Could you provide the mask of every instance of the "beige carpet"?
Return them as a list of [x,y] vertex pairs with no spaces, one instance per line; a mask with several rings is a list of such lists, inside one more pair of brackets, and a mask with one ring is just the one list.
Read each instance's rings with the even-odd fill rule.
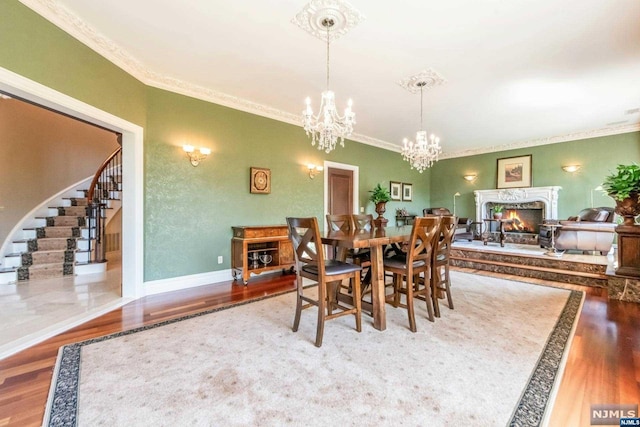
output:
[[581,293],[456,272],[452,274],[455,311],[442,306],[442,317],[433,323],[427,321],[424,304],[418,304],[418,333],[410,333],[405,311],[387,305],[387,331],[373,330],[371,319],[365,315],[362,334],[356,333],[352,316],[328,321],[322,348],[314,347],[316,310],[305,310],[298,333],[291,331],[296,296],[291,293],[180,321],[66,346],[61,351],[45,420],[49,425],[168,426],[186,425],[201,426],[361,425],[472,426],[539,425],[581,302]]

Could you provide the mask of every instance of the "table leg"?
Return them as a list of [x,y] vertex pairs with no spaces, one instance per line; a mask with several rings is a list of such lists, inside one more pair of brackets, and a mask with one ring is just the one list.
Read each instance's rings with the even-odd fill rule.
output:
[[383,245],[376,245],[371,248],[371,267],[372,275],[371,279],[373,307],[374,327],[379,330],[384,331],[386,327],[385,296],[384,271],[383,260]]

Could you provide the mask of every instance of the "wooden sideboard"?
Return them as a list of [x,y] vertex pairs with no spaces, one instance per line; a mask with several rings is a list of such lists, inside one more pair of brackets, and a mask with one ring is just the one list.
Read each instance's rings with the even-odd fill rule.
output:
[[288,236],[288,229],[286,225],[277,225],[273,226],[232,226],[233,236],[231,243],[231,254],[232,272],[234,280],[241,278],[246,286],[251,275],[281,269],[283,274],[289,269],[290,273],[294,271],[294,262],[293,248]]

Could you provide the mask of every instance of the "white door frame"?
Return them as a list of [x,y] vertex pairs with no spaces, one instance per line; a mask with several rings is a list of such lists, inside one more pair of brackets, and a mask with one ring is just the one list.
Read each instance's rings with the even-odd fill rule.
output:
[[324,160],[324,211],[323,218],[328,212],[329,201],[328,180],[328,169],[329,167],[353,171],[353,213],[355,214],[359,213],[359,166],[333,162]]
[[144,268],[143,223],[143,128],[83,102],[22,76],[0,67],[0,89],[21,98],[103,127],[122,134],[123,199],[122,204],[123,223],[122,228],[122,298],[138,298],[144,295],[143,272]]

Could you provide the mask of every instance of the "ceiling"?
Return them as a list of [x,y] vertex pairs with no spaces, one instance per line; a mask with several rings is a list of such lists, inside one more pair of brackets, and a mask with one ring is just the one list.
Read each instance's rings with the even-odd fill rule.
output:
[[[363,15],[363,21],[331,43],[331,87],[340,111],[351,97],[357,121],[352,139],[399,152],[403,137],[413,139],[420,126],[420,95],[409,92],[397,83],[424,70],[433,70],[446,81],[424,92],[424,129],[439,136],[445,158],[640,130],[640,0],[406,0],[394,2],[375,0],[350,0],[349,4]],[[317,111],[326,79],[326,44],[291,21],[307,4],[308,0],[20,0],[27,5],[145,83],[298,125],[307,95],[312,98],[312,107]],[[317,4],[332,4],[338,0],[313,0]]]

